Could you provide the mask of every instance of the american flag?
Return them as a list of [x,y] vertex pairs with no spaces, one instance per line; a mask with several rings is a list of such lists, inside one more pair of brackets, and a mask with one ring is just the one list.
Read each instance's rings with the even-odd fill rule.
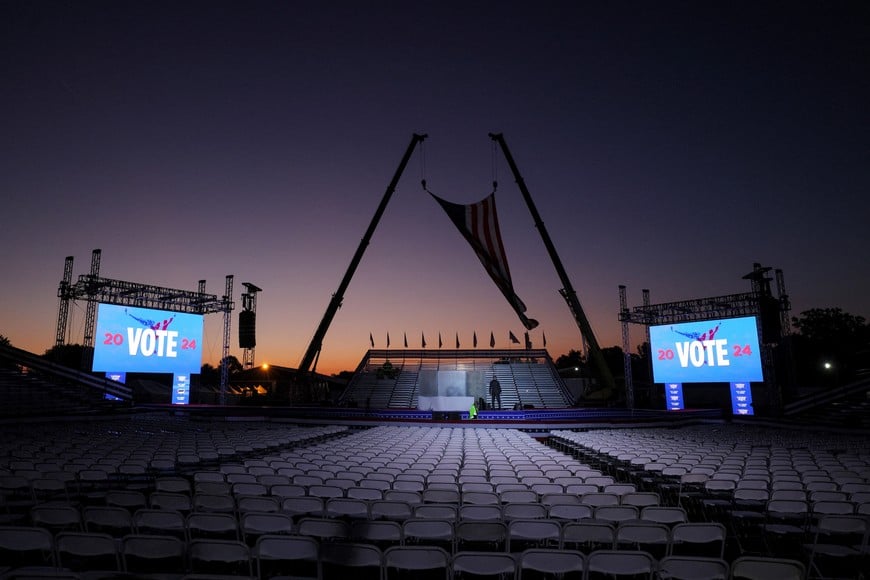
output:
[[442,207],[463,236],[470,244],[489,275],[514,309],[524,326],[530,330],[538,325],[537,321],[525,316],[526,306],[514,292],[510,273],[498,224],[494,193],[476,203],[469,205],[454,204],[435,195],[430,193]]

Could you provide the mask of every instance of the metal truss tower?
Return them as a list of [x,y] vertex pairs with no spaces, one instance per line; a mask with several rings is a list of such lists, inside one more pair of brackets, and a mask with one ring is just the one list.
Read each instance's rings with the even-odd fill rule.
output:
[[72,279],[74,256],[67,256],[65,262],[63,276],[58,289],[59,304],[56,331],[55,347],[59,347],[64,345],[66,341],[66,332],[69,314],[69,304],[71,296]]
[[[634,409],[634,394],[632,372],[630,348],[630,334],[628,324],[622,324],[622,343],[624,376],[626,403],[628,409]],[[621,316],[628,312],[626,293],[626,285],[619,285],[619,300]]]
[[229,380],[229,360],[231,325],[231,313],[234,305],[232,301],[233,285],[233,276],[227,274],[225,284],[225,293],[222,299],[223,325],[223,337],[222,354],[220,366],[220,389],[219,400],[221,405],[226,405],[226,396]]
[[[83,369],[90,369],[93,359],[94,339],[94,329],[96,316],[97,302],[92,297],[89,291],[86,310],[81,367]],[[99,277],[101,258],[101,249],[93,249],[90,272],[88,276],[88,283],[93,284]]]

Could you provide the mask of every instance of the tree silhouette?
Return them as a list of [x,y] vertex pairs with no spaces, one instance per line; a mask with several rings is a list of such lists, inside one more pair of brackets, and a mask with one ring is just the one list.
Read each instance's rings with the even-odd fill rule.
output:
[[797,333],[794,337],[794,350],[798,375],[806,385],[824,385],[851,380],[859,369],[867,369],[870,350],[870,328],[863,317],[844,312],[841,308],[812,308],[791,319]]
[[43,357],[51,361],[76,370],[91,370],[89,369],[81,369],[83,352],[85,347],[80,344],[65,344],[61,345],[56,345],[46,350]]

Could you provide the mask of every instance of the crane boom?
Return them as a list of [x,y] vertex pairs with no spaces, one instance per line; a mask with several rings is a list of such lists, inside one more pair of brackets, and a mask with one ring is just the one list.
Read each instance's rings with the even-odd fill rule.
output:
[[427,136],[423,134],[413,134],[412,140],[408,146],[392,179],[386,190],[376,211],[340,283],[337,291],[333,294],[322,319],[315,332],[298,368],[299,372],[303,373],[313,370],[312,366],[319,357],[323,340],[334,317],[343,302],[344,295],[378,224],[406,166],[417,144],[423,141]]
[[547,231],[502,134],[491,134],[491,139],[498,143],[512,172],[549,255],[562,285],[560,293],[565,300],[577,324],[582,335],[586,340],[589,346],[589,353],[603,387],[609,389],[611,393],[615,393],[615,385],[613,377],[606,363],[592,328],[583,310],[576,293],[564,268],[553,243]]

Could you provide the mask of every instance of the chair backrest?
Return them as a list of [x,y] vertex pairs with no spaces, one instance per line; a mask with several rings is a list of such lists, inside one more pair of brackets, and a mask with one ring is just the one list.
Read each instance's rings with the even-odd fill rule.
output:
[[244,576],[252,576],[254,567],[249,546],[239,541],[233,540],[207,539],[194,539],[189,542],[187,552],[191,572],[195,574],[214,574]]
[[574,505],[558,504],[548,507],[548,517],[554,519],[573,521],[578,521],[582,519],[591,519],[593,515],[593,507],[580,504]]
[[558,548],[561,543],[562,528],[559,521],[547,519],[520,519],[509,521],[508,526],[508,551],[517,552],[531,547],[546,548]]
[[460,551],[453,556],[451,566],[455,576],[465,573],[478,577],[515,578],[517,570],[517,562],[511,554],[479,551]]
[[403,540],[403,528],[401,524],[395,521],[381,520],[372,521],[370,520],[360,520],[352,523],[351,530],[351,537],[353,541],[373,544],[382,549],[401,544]]
[[324,499],[315,497],[303,496],[301,497],[292,497],[284,499],[281,505],[281,511],[295,517],[306,517],[311,516],[318,517],[323,515],[324,511]]
[[618,525],[616,532],[616,545],[625,546],[636,549],[640,546],[646,544],[660,544],[663,546],[667,546],[671,539],[670,528],[664,524],[645,522],[625,522]]
[[686,522],[675,524],[671,531],[671,555],[697,556],[723,558],[727,534],[724,524],[717,522]]
[[373,500],[369,505],[369,514],[372,519],[385,519],[397,521],[402,521],[411,518],[413,514],[412,506],[406,502],[387,500]]
[[616,523],[635,520],[639,519],[640,510],[636,506],[622,505],[602,505],[593,508],[593,519],[607,522]]
[[304,536],[264,535],[258,538],[253,551],[253,557],[256,564],[258,578],[268,578],[279,575],[294,575],[319,578],[319,545],[316,539]]
[[473,551],[478,550],[492,550],[496,551],[503,550],[507,542],[507,526],[504,522],[488,521],[461,521],[456,524],[454,533],[457,550]]
[[325,517],[356,519],[367,519],[369,516],[369,504],[364,500],[349,498],[330,498],[326,501],[325,508]]
[[280,534],[291,534],[294,530],[294,521],[290,515],[281,513],[265,512],[246,512],[240,515],[239,527],[245,540],[252,544],[258,536],[267,534],[271,535]]
[[99,570],[100,571],[121,571],[121,562],[116,540],[112,535],[101,533],[60,532],[55,539],[58,562],[58,566],[79,572]]
[[83,524],[81,514],[78,508],[72,504],[64,503],[46,503],[33,506],[30,511],[31,520],[33,525],[43,527],[55,531],[83,531]]
[[444,548],[429,546],[410,546],[406,545],[387,548],[383,553],[383,564],[385,575],[389,577],[392,570],[400,571],[415,575],[419,575],[423,571],[431,570],[438,571],[443,570],[443,578],[447,580],[450,574],[450,555]]
[[804,580],[806,576],[806,570],[804,564],[798,560],[768,557],[744,556],[735,559],[731,565],[731,579],[766,580],[774,578],[778,580]]
[[152,509],[163,509],[176,510],[185,513],[190,511],[192,507],[191,497],[185,493],[161,492],[155,491],[150,494],[149,499],[149,504]]
[[382,551],[377,547],[371,544],[347,542],[326,542],[321,544],[319,557],[324,578],[335,578],[352,576],[356,579],[365,578],[380,579],[381,575],[383,559]]
[[350,534],[350,527],[345,521],[329,519],[308,517],[300,519],[295,530],[298,534],[317,538],[321,540],[340,540],[349,538]]
[[180,569],[184,569],[186,546],[185,542],[178,537],[166,535],[135,534],[126,536],[122,539],[120,551],[125,572],[137,574],[168,573],[175,573]]
[[581,496],[573,493],[548,493],[542,495],[540,499],[540,503],[545,506],[560,505],[574,505],[581,504]]
[[445,519],[458,520],[458,511],[456,506],[447,504],[423,504],[421,505],[414,506],[413,517],[418,518],[424,518]]
[[186,521],[187,534],[189,539],[200,538],[231,539],[239,540],[239,534],[238,523],[234,514],[215,512],[195,512],[188,515]]
[[729,580],[729,563],[721,558],[696,557],[688,556],[675,556],[671,555],[661,559],[659,563],[659,576],[673,580]]
[[587,555],[587,573],[607,574],[615,578],[622,576],[635,577],[645,576],[651,579],[656,568],[656,562],[650,554],[642,551],[612,550],[597,550]]
[[135,512],[133,516],[134,527],[137,534],[169,534],[183,537],[185,532],[185,516],[180,512],[172,510],[154,509],[140,509]]
[[538,497],[535,492],[527,489],[508,489],[500,493],[500,499],[503,504],[514,503],[529,503],[538,501]]
[[426,519],[410,519],[403,522],[402,527],[403,533],[406,543],[411,542],[418,542],[425,543],[432,540],[452,543],[454,539],[454,526],[452,522],[448,520]]
[[640,519],[660,523],[671,525],[679,523],[687,522],[688,518],[685,509],[679,507],[657,506],[649,506],[643,508],[640,513]]
[[587,493],[581,497],[581,503],[595,507],[602,506],[612,506],[619,505],[619,495],[613,493],[597,492],[592,493]]
[[547,507],[538,503],[509,503],[502,506],[502,518],[507,522],[516,519],[527,519],[548,518],[548,513]]
[[458,515],[460,520],[487,521],[502,521],[502,509],[500,505],[475,505],[464,505],[460,506]]
[[124,508],[113,506],[85,506],[82,511],[82,518],[86,531],[93,533],[97,532],[108,533],[117,537],[121,537],[128,534],[133,533],[133,525],[132,516],[129,511]]
[[518,558],[519,575],[521,579],[527,572],[536,572],[548,575],[548,577],[568,578],[575,576],[579,578],[585,569],[585,557],[582,552],[574,550],[551,549],[541,548],[531,548],[522,552]]
[[623,505],[633,505],[638,507],[657,506],[661,504],[661,498],[658,493],[652,492],[628,492],[621,495],[620,502]]

